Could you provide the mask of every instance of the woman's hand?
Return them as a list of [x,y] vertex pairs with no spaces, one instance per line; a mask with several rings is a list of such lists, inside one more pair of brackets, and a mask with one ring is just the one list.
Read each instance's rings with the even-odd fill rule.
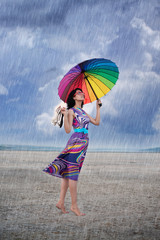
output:
[[61,112],[64,116],[67,112],[67,111],[65,107],[64,107],[62,109],[61,107]]
[[99,98],[96,103],[97,108],[99,108],[103,105],[98,105],[103,103],[101,101]]

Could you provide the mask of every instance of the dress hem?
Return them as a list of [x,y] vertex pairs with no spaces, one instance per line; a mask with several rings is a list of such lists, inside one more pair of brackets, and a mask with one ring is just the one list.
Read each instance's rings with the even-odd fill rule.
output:
[[76,181],[78,181],[78,176],[77,179],[74,179],[69,176],[70,177],[63,177],[63,176],[52,173],[46,172],[45,170],[41,170],[44,172],[49,175],[54,176],[60,178],[65,178],[70,179]]

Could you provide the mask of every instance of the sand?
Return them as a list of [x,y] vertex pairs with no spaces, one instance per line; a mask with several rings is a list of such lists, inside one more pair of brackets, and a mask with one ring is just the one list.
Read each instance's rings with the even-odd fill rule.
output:
[[78,185],[78,205],[82,212],[86,213],[86,216],[76,216],[70,210],[71,201],[69,191],[67,192],[66,201],[66,208],[70,212],[67,214],[62,214],[55,206],[59,198],[60,185],[61,179],[47,174],[41,171],[59,154],[56,152],[0,151],[0,179],[1,183],[0,206],[1,210],[0,239],[18,240],[23,239],[49,239],[63,240],[82,239],[90,240],[99,239],[104,239],[111,240],[116,239],[135,240],[156,240],[160,239],[160,153],[87,153],[79,178]]

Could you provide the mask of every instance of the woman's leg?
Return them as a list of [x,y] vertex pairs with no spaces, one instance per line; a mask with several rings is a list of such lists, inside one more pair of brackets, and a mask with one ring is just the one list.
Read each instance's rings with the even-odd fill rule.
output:
[[77,181],[69,179],[69,187],[71,196],[71,200],[72,204],[71,207],[71,211],[72,211],[78,216],[86,215],[83,213],[81,213],[77,205]]
[[64,202],[66,194],[69,184],[69,179],[65,178],[62,178],[61,181],[61,185],[60,198],[57,204],[56,205],[57,208],[61,209],[63,213],[69,213],[65,210],[64,203]]

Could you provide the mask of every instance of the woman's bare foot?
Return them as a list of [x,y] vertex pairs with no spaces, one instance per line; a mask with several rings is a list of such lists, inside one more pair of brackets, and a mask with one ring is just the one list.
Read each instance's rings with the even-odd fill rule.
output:
[[87,214],[85,214],[80,212],[79,208],[77,207],[75,207],[71,206],[71,211],[73,212],[78,216],[83,216]]
[[69,213],[69,212],[65,210],[64,204],[58,203],[57,202],[56,207],[62,211],[62,213]]

